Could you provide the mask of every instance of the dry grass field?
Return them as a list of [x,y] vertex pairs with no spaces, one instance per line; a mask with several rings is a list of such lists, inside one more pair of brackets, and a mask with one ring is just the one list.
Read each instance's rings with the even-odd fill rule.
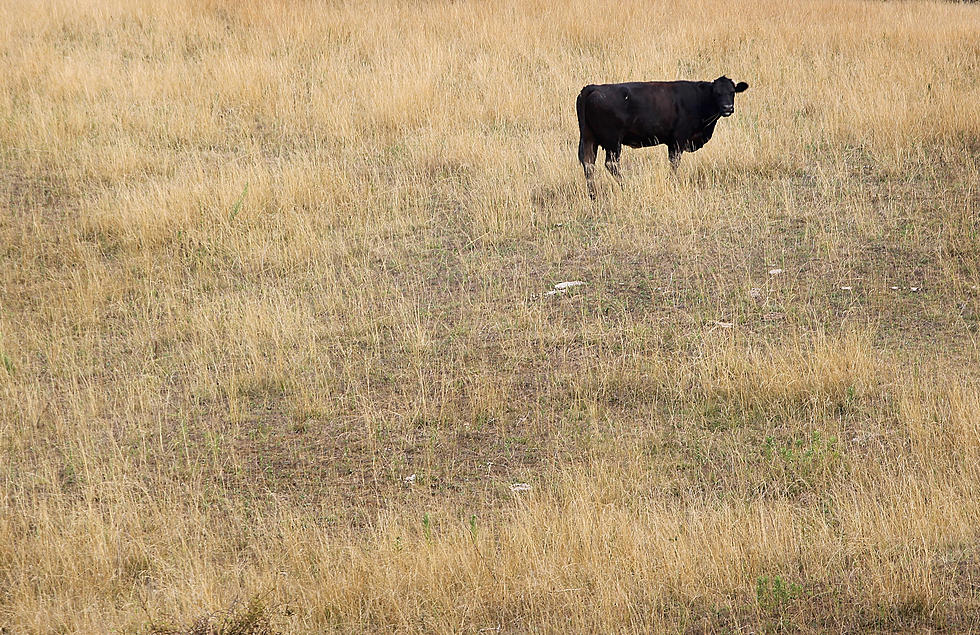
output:
[[[601,632],[894,631],[980,628],[980,5],[941,2],[709,0],[338,2],[182,0],[7,0],[0,13],[0,633]],[[598,202],[589,202],[576,153],[575,97],[584,84],[645,79],[712,79],[722,74],[751,84],[708,144],[671,175],[664,147],[624,153],[624,188],[601,170]],[[545,293],[562,280],[586,282],[564,294]]]

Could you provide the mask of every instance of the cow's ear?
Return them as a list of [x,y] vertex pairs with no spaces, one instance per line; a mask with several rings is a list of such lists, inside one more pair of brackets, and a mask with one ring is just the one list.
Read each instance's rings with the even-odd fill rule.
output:
[[735,92],[738,93],[744,92],[749,87],[747,83],[743,81],[744,82],[739,82],[735,87]]

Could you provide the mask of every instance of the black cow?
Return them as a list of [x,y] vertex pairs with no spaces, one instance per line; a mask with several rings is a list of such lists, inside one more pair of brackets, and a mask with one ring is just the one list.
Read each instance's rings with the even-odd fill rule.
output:
[[597,147],[602,146],[606,152],[605,166],[620,183],[619,161],[623,144],[635,148],[666,144],[671,167],[676,170],[682,153],[697,151],[710,139],[718,118],[732,115],[734,111],[734,95],[748,89],[746,82],[735,83],[723,75],[712,82],[675,81],[665,82],[638,82],[585,86],[578,97],[576,103],[580,132],[579,159],[584,168],[589,195],[594,199],[596,194],[594,176]]

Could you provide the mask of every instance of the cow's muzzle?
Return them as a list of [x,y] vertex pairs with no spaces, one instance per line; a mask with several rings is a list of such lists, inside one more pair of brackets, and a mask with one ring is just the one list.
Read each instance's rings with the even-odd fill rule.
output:
[[722,116],[727,117],[731,116],[734,112],[734,108],[732,107],[728,107],[730,108],[722,108],[721,112]]

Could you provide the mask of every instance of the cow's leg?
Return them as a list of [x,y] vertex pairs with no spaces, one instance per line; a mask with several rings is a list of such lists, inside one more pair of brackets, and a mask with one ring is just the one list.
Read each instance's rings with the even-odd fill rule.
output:
[[579,153],[579,159],[583,166],[589,198],[596,200],[596,189],[594,181],[595,167],[595,163],[597,152],[597,146],[596,141],[583,136],[580,138]]
[[622,145],[618,145],[614,148],[606,148],[606,156],[605,165],[607,169],[617,181],[622,186],[622,178],[619,167],[619,162],[622,150]]
[[671,167],[675,173],[679,165],[681,159],[682,151],[680,147],[674,146],[669,146],[668,152],[668,156]]

